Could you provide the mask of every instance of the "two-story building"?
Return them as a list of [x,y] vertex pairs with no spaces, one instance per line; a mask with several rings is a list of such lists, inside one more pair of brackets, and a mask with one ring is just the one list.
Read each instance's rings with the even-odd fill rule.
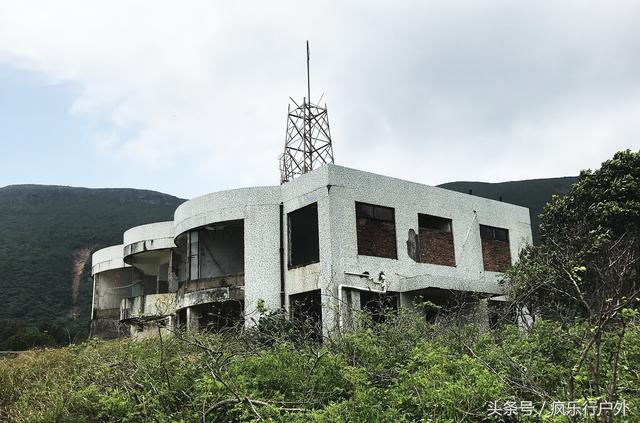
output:
[[487,318],[487,300],[502,295],[499,277],[517,258],[520,250],[532,240],[528,209],[511,204],[334,165],[328,164],[281,185],[229,190],[208,194],[185,202],[176,209],[173,221],[140,226],[125,232],[122,245],[105,248],[93,254],[94,297],[92,319],[96,336],[111,320],[114,326],[129,324],[134,334],[143,329],[145,322],[157,322],[160,326],[219,329],[235,323],[255,319],[258,304],[274,309],[285,308],[293,314],[303,313],[316,320],[325,333],[348,325],[354,310],[365,309],[376,315],[380,297],[390,308],[411,307],[418,298],[445,307],[463,298],[467,308],[481,320]]

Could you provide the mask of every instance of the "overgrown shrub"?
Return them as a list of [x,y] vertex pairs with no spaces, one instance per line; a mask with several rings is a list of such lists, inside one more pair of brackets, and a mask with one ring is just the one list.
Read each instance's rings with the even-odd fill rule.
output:
[[[541,320],[528,332],[508,325],[494,331],[481,331],[474,327],[451,327],[427,324],[409,313],[402,312],[381,325],[370,326],[319,342],[311,340],[295,343],[278,336],[278,343],[264,344],[253,332],[221,334],[177,333],[173,336],[143,341],[92,341],[64,348],[35,351],[0,359],[0,422],[70,422],[85,421],[108,422],[202,422],[253,421],[343,422],[399,421],[466,422],[491,421],[486,410],[491,401],[529,400],[540,406],[545,400],[567,401],[567,375],[579,351],[579,342],[570,335],[582,333],[582,327],[561,327],[556,323]],[[640,403],[640,328],[634,320],[626,330],[620,356],[619,397],[631,404],[631,412],[637,417],[636,405]],[[581,398],[594,398],[587,365],[578,375],[576,390]],[[611,354],[617,344],[614,334],[604,337],[601,354]],[[557,421],[547,413],[527,421]]]

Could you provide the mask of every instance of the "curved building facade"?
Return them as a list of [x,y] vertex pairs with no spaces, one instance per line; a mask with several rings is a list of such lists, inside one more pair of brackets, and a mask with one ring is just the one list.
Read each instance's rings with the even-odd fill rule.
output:
[[[411,307],[417,302],[428,300],[447,309],[462,302],[477,319],[487,319],[488,300],[502,295],[498,280],[502,272],[517,259],[520,249],[532,241],[528,208],[334,165],[326,165],[282,185],[229,190],[208,194],[185,202],[176,209],[173,221],[140,226],[125,232],[123,245],[107,248],[115,257],[120,248],[120,261],[107,265],[104,249],[94,253],[94,282],[111,265],[120,270],[135,269],[130,291],[112,291],[116,297],[104,299],[107,282],[96,283],[94,291],[94,311],[122,301],[120,321],[134,325],[152,321],[176,327],[218,330],[238,323],[255,321],[258,305],[272,309],[286,308],[292,317],[303,315],[314,319],[324,333],[347,326],[355,310],[364,310],[379,319],[381,299],[392,308]],[[154,307],[155,296],[162,296],[162,303],[172,306]]]

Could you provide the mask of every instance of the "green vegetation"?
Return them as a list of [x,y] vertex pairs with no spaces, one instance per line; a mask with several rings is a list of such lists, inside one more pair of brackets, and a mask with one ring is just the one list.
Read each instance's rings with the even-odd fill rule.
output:
[[97,249],[122,242],[122,232],[133,226],[152,222],[172,219],[173,211],[183,200],[157,192],[128,189],[90,189],[55,186],[18,185],[0,188],[0,291],[3,295],[0,310],[0,350],[43,345],[64,344],[82,337],[88,327],[91,300],[90,257],[82,268],[82,273],[77,279],[77,296],[73,294],[74,271],[74,259],[81,259]]
[[[0,359],[0,419],[12,422],[66,422],[87,421],[110,422],[217,422],[240,421],[346,422],[462,422],[505,421],[532,422],[634,422],[640,420],[640,205],[640,152],[619,152],[596,172],[584,171],[565,197],[554,197],[541,216],[541,242],[524,250],[520,261],[506,273],[504,282],[511,298],[493,328],[478,327],[442,310],[437,323],[427,323],[423,315],[402,309],[385,315],[384,323],[376,324],[364,313],[355,330],[333,334],[320,342],[310,339],[308,326],[285,319],[282,313],[260,309],[263,318],[252,328],[236,328],[220,334],[181,331],[140,342],[125,340],[106,342],[94,340],[64,348],[28,352]],[[516,405],[519,415],[503,416],[509,404]],[[523,412],[523,401],[530,402],[531,416]],[[568,417],[570,404],[580,412]],[[559,403],[567,406],[563,410],[552,405]],[[489,416],[494,407],[498,417]]]
[[[541,215],[541,241],[539,245],[527,247],[520,255],[520,260],[506,274],[507,289],[515,310],[527,309],[535,317],[550,317],[569,328],[576,321],[582,322],[584,327],[576,344],[579,353],[568,373],[568,392],[572,397],[582,367],[590,369],[592,394],[598,397],[614,399],[620,394],[618,358],[624,351],[622,344],[631,318],[637,317],[640,304],[640,152],[623,151],[617,153],[596,171],[584,171],[565,197],[554,196]],[[609,351],[604,346],[608,341],[621,344]]]
[[[21,354],[13,358],[0,359],[0,420],[11,422],[79,422],[83,421],[126,422],[187,422],[270,421],[315,422],[408,422],[412,421],[461,422],[497,421],[487,417],[490,404],[496,400],[501,407],[507,401],[532,401],[537,413],[545,401],[564,401],[569,400],[566,373],[580,353],[578,346],[583,328],[578,323],[567,331],[554,321],[540,321],[529,331],[522,331],[511,325],[483,333],[473,326],[463,328],[427,324],[420,316],[401,313],[389,321],[326,340],[323,344],[289,338],[286,333],[263,332],[260,328],[240,334],[201,334],[179,333],[175,336],[139,342],[124,340],[107,342],[94,340],[69,347]],[[619,373],[619,400],[629,404],[629,412],[637,415],[640,402],[640,324],[633,320],[625,332],[618,367],[628,369]],[[585,398],[594,399],[590,370],[582,368],[577,375],[574,388],[577,400],[583,405]],[[523,422],[559,422],[568,420],[552,416],[549,402],[543,409],[542,416],[518,417]],[[618,340],[614,337],[604,337],[601,355],[616,351]],[[265,338],[278,339],[276,343],[264,343]]]
[[471,189],[473,195],[495,200],[502,198],[502,201],[526,207],[530,209],[530,213],[534,243],[538,243],[539,239],[539,226],[540,222],[539,215],[543,210],[545,205],[549,202],[553,195],[564,195],[568,192],[571,185],[577,181],[577,177],[563,177],[557,178],[540,179],[494,183],[460,181],[442,184],[440,187],[468,194]]

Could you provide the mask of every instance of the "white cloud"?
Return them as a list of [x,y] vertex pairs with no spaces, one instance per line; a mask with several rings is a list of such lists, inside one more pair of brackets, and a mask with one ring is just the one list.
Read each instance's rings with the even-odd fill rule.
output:
[[640,60],[636,51],[640,36],[636,20],[640,7],[635,1],[595,2],[420,1],[388,2],[341,1],[307,4],[297,2],[43,1],[0,2],[0,63],[40,72],[52,82],[72,82],[80,91],[70,111],[75,118],[93,123],[97,132],[88,138],[97,153],[122,159],[127,166],[141,169],[138,184],[190,196],[217,189],[278,182],[276,158],[282,148],[287,97],[304,95],[304,39],[312,41],[312,92],[326,93],[337,163],[428,183],[465,179],[503,180],[576,174],[580,168],[595,167],[619,148],[638,148],[637,112],[640,101]]

